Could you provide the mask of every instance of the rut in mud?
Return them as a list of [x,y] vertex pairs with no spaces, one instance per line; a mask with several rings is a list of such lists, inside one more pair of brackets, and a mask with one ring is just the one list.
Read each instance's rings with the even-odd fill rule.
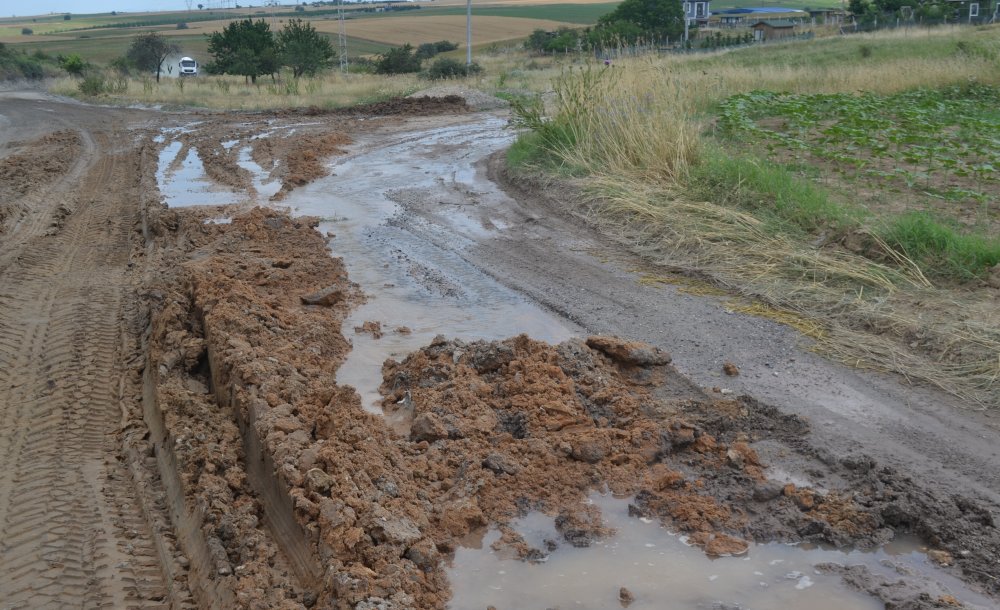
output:
[[[123,354],[120,349],[128,281],[126,273],[135,223],[139,165],[137,157],[113,144],[129,137],[120,121],[94,121],[86,112],[69,119],[52,121],[63,130],[34,141],[34,146],[3,160],[4,196],[20,212],[0,243],[0,488],[0,599],[5,607],[157,607],[166,602],[172,585],[164,581],[159,552],[132,489],[129,470],[121,464],[117,434],[122,417]],[[18,104],[5,102],[5,113]],[[184,595],[173,596],[183,606]]]

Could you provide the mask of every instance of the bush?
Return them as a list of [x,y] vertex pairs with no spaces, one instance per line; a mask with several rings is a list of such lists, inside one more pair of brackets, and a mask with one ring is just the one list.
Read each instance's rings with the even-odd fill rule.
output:
[[72,75],[81,76],[87,66],[85,61],[78,54],[70,54],[70,55],[60,58],[60,67],[64,70]]
[[421,59],[415,55],[413,46],[408,43],[400,47],[390,49],[387,53],[380,55],[375,65],[375,72],[379,74],[391,74],[412,73],[419,72],[421,68]]
[[456,43],[445,40],[444,40],[433,43],[438,53],[446,52],[458,49],[459,45]]
[[184,30],[189,29],[188,23],[184,22],[179,22],[176,26],[177,31],[178,30]]
[[104,78],[101,76],[94,73],[83,78],[78,85],[78,89],[85,95],[90,96],[97,96],[104,92]]
[[429,59],[437,55],[439,52],[435,43],[423,43],[418,46],[415,53],[416,57],[422,59]]
[[474,63],[468,65],[450,58],[440,58],[434,62],[427,71],[426,76],[431,79],[436,80],[448,78],[452,78],[465,77],[474,74],[480,73],[482,69],[478,64]]
[[25,27],[21,29],[21,34],[27,36],[33,35],[33,31],[31,28]]
[[67,13],[63,17],[64,20],[67,21],[71,20],[71,15]]

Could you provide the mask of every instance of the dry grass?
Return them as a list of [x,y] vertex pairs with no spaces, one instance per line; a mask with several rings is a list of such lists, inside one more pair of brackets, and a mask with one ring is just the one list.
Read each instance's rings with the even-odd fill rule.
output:
[[[464,44],[466,36],[466,17],[459,15],[403,16],[352,20],[346,23],[346,29],[349,36],[395,45],[408,42],[414,45],[443,40],[448,40]],[[570,25],[562,22],[537,19],[491,16],[475,16],[473,22],[474,41],[478,44],[487,44],[510,39],[529,36],[535,29],[555,30],[559,27]],[[339,31],[337,21],[313,21],[314,26],[319,31],[335,34]]]
[[[808,93],[869,91],[886,95],[918,87],[938,87],[975,80],[1000,84],[1000,29],[944,28],[927,32],[875,34],[843,40],[797,43],[705,56],[675,56],[617,60],[599,81],[581,69],[557,80],[550,105],[551,125],[560,127],[563,138],[544,143],[566,167],[579,175],[589,198],[581,212],[652,262],[713,278],[716,283],[751,300],[739,309],[789,324],[815,340],[816,349],[852,365],[891,371],[933,384],[964,399],[970,407],[1000,406],[1000,313],[989,291],[934,287],[913,262],[881,243],[884,264],[837,248],[818,247],[796,235],[774,230],[764,219],[726,204],[692,198],[686,183],[690,170],[702,161],[706,111],[724,97],[757,89]],[[998,51],[974,54],[937,51],[954,47],[960,40]],[[872,45],[876,51],[874,61],[861,61],[860,45]],[[897,53],[893,47],[905,45],[928,52]]]
[[[201,76],[190,79],[164,78],[158,84],[151,78],[129,79],[127,92],[101,99],[122,104],[163,104],[173,106],[192,106],[216,109],[251,110],[314,106],[322,108],[342,107],[409,94],[426,84],[413,75],[401,75],[388,77],[365,74],[343,74],[332,72],[316,78],[302,79],[297,83],[290,79],[274,82],[268,77],[259,78],[257,85],[247,84],[243,77],[223,76]],[[64,78],[53,82],[49,88],[52,93],[78,97],[78,79]]]

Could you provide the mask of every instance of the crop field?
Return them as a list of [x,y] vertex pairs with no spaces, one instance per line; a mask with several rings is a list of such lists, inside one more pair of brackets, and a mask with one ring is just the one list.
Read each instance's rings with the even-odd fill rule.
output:
[[[349,35],[386,44],[400,44],[408,42],[414,44],[443,40],[464,41],[466,32],[466,19],[464,15],[444,15],[415,18],[410,16],[388,17],[377,19],[359,19],[350,21],[346,26]],[[554,29],[568,24],[562,22],[536,19],[505,17],[482,16],[473,18],[473,39],[478,45],[528,36],[535,28]],[[329,33],[336,33],[339,23],[331,21],[313,22],[317,30]]]
[[[721,124],[732,138],[759,142],[764,155],[802,169],[815,180],[841,191],[849,202],[874,214],[906,213],[909,222],[940,220],[974,236],[1000,235],[1000,115],[995,107],[1000,94],[998,87],[972,84],[935,89],[919,89],[886,96],[871,94],[786,94],[760,91],[734,96],[722,103]],[[919,260],[929,256],[940,259],[923,261],[928,265],[945,265],[959,274],[988,268],[1000,260],[1000,245],[968,253],[974,260],[962,261],[949,260],[954,252],[931,254],[929,244],[906,243],[907,255]]]

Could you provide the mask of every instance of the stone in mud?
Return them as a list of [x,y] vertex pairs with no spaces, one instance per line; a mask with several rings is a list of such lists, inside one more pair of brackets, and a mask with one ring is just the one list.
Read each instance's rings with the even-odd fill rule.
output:
[[434,413],[423,413],[415,418],[411,426],[410,436],[411,440],[415,442],[425,441],[432,443],[438,440],[448,438],[448,430],[444,423]]
[[726,375],[731,376],[739,376],[739,370],[737,366],[733,363],[729,361],[725,361],[723,365],[723,371]]
[[470,351],[468,360],[472,367],[479,373],[485,373],[494,371],[511,361],[514,357],[514,351],[510,346],[500,343],[493,342],[489,343],[478,343],[470,346]]
[[641,342],[627,342],[617,337],[603,336],[589,336],[586,343],[589,347],[603,353],[617,363],[645,368],[657,366],[663,366],[671,362],[671,356],[658,348]]
[[318,468],[312,468],[306,472],[305,481],[307,488],[316,493],[323,495],[328,493],[333,482],[331,477],[324,471]]
[[368,531],[377,542],[395,544],[403,546],[410,546],[422,537],[420,530],[410,519],[393,515],[390,511],[381,506],[377,506],[373,512],[372,523]]
[[754,486],[753,499],[759,502],[766,502],[774,499],[782,495],[783,491],[783,485],[773,481],[767,481]]
[[340,288],[336,287],[328,287],[308,295],[304,295],[299,298],[304,305],[313,305],[327,307],[333,306],[345,300],[346,296],[345,292]]
[[625,587],[621,587],[619,591],[618,598],[620,603],[622,607],[626,608],[630,606],[635,600],[635,598],[631,591]]
[[425,538],[416,543],[407,550],[405,557],[411,561],[423,571],[430,571],[436,567],[438,560],[438,553],[436,547],[430,540]]
[[715,534],[705,545],[704,549],[706,554],[711,557],[717,557],[741,555],[748,551],[749,545],[746,541],[724,534]]
[[515,475],[519,472],[520,468],[515,464],[511,463],[505,456],[497,453],[491,453],[482,461],[482,466],[498,475],[504,474]]
[[583,441],[572,447],[570,455],[575,460],[593,464],[600,462],[605,457],[605,453],[600,445],[592,441]]

